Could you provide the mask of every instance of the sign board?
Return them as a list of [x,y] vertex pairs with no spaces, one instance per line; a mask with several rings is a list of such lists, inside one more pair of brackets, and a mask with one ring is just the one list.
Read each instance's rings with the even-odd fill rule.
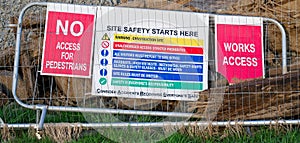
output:
[[47,12],[45,34],[44,42],[41,75],[53,75],[75,77],[91,77],[91,66],[93,39],[94,35],[96,7],[89,6],[85,6],[62,4],[47,4]]
[[249,79],[258,78],[264,77],[264,65],[263,42],[262,44],[263,36],[263,23],[262,18],[256,17],[229,16],[218,16],[218,14],[215,18],[216,38],[216,58],[217,72],[221,73],[227,79],[230,84]]
[[99,7],[97,14],[96,34],[94,58],[92,94],[94,95],[136,98],[170,100],[185,100],[190,101],[199,99],[198,92],[207,88],[208,66],[207,62],[208,48],[209,14],[202,14],[182,12],[140,9],[113,7]]

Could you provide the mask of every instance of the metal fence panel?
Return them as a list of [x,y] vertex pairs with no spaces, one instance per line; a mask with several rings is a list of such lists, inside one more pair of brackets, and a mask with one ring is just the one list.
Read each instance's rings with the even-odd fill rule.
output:
[[[61,78],[40,75],[41,56],[42,52],[45,21],[46,8],[39,6],[31,6],[25,14],[21,25],[22,31],[20,39],[16,40],[20,42],[20,60],[13,60],[17,50],[14,50],[16,33],[21,32],[16,30],[17,18],[19,11],[28,3],[33,1],[24,1],[18,5],[14,5],[8,1],[1,2],[1,15],[12,15],[12,17],[1,17],[1,27],[0,40],[1,50],[5,53],[1,57],[1,85],[2,93],[0,96],[0,105],[3,110],[0,117],[6,123],[19,123],[13,127],[28,127],[33,124],[21,124],[39,122],[39,127],[42,127],[44,120],[39,120],[40,117],[39,112],[33,112],[21,109],[21,112],[26,111],[24,115],[20,113],[18,105],[12,101],[14,101],[13,95],[17,95],[20,100],[21,105],[28,108],[42,110],[42,118],[44,118],[47,110],[47,116],[57,116],[52,120],[46,118],[45,122],[49,121],[62,122],[95,122],[91,124],[81,124],[88,127],[111,126],[128,126],[127,122],[147,121],[149,115],[154,116],[156,123],[153,122],[141,124],[143,126],[163,126],[167,124],[159,122],[164,120],[159,116],[171,116],[173,121],[181,121],[180,117],[189,117],[193,115],[196,119],[200,121],[204,119],[203,113],[216,112],[215,118],[209,120],[220,121],[212,123],[215,125],[224,125],[238,122],[223,122],[226,121],[241,121],[246,125],[257,125],[277,123],[277,119],[284,123],[299,124],[299,118],[299,58],[298,41],[299,23],[297,1],[287,1],[281,2],[279,6],[273,9],[269,6],[276,2],[269,2],[255,1],[256,3],[246,3],[238,2],[227,10],[227,6],[236,1],[192,1],[188,3],[182,1],[175,4],[161,0],[157,3],[145,2],[127,1],[128,5],[134,7],[147,7],[160,9],[163,7],[167,9],[168,5],[176,6],[177,10],[184,10],[191,9],[195,11],[202,11],[251,15],[275,18],[280,23],[269,18],[264,18],[264,47],[266,71],[266,79],[262,79],[225,86],[227,83],[222,76],[215,72],[214,62],[214,58],[209,58],[208,62],[211,70],[209,75],[210,89],[201,93],[198,102],[155,101],[151,100],[145,105],[137,104],[141,100],[130,100],[121,98],[107,97],[78,97],[78,90],[89,91],[91,81],[86,79],[70,78]],[[189,107],[194,111],[189,113],[167,112],[163,111],[174,111],[175,104],[182,108]],[[101,1],[65,1],[72,4],[85,4],[100,5]],[[118,124],[110,123],[110,118],[115,117],[119,120],[127,123]],[[64,112],[59,111],[71,111],[72,118],[64,119]],[[279,23],[284,25],[288,35],[283,34],[283,29],[278,28]],[[11,82],[18,77],[18,81],[17,86],[11,86]],[[214,31],[213,17],[210,17],[211,22],[210,29]],[[19,63],[14,73],[13,71],[13,63]],[[288,48],[287,51],[281,49],[287,44]],[[33,117],[37,117],[37,120],[26,120]],[[252,4],[254,7],[246,7],[246,4]],[[210,38],[214,37],[214,32],[211,32]],[[288,43],[283,42],[285,38],[288,38]],[[139,124],[129,124],[132,126],[140,126]],[[14,122],[12,118],[19,119]],[[198,122],[199,125],[207,123]],[[11,6],[14,10],[8,10]],[[258,11],[251,11],[252,8]],[[212,40],[210,45],[214,45]],[[293,12],[285,12],[289,10]],[[283,76],[281,75],[289,71]],[[99,119],[99,112],[101,116]]]

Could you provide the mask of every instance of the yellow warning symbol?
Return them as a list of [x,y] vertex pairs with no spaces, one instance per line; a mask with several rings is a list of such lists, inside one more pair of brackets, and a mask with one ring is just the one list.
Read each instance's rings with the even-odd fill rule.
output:
[[105,33],[102,38],[102,40],[110,40],[110,39],[107,33]]

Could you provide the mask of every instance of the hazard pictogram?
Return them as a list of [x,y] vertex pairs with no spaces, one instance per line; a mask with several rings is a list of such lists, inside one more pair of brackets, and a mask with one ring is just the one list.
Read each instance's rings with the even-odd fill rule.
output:
[[103,41],[101,45],[102,45],[102,48],[108,48],[110,44],[108,41]]
[[110,40],[110,39],[107,33],[105,33],[102,38],[102,40]]

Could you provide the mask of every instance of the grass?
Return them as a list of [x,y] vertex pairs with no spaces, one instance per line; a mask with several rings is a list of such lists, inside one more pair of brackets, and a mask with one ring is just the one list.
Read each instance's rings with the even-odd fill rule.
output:
[[53,140],[51,138],[47,137],[45,137],[41,140],[37,139],[33,134],[29,133],[27,132],[29,131],[15,131],[13,134],[14,137],[10,139],[6,140],[3,140],[2,138],[1,142],[14,143],[34,143],[38,142],[43,143],[53,143]]
[[269,143],[299,143],[300,141],[300,131],[299,129],[295,129],[288,131],[276,132],[276,130],[274,129],[264,128],[260,128],[259,130],[255,132],[253,136],[245,135],[244,135],[240,137],[234,136],[230,136],[223,139],[222,142],[227,143],[229,143],[233,141],[236,142],[245,142],[254,143],[258,142]]
[[[24,130],[11,129],[5,128],[1,129],[0,142],[6,142],[11,143],[18,142],[35,143],[33,142],[50,143],[58,141],[62,141],[66,138],[65,142],[74,143],[89,143],[93,142],[108,143],[114,143],[114,141],[125,142],[145,142],[145,139],[158,138],[162,138],[158,143],[199,143],[197,142],[213,143],[217,142],[224,143],[241,142],[254,143],[258,142],[269,143],[300,143],[300,128],[280,125],[273,127],[269,126],[253,127],[250,129],[251,133],[246,132],[245,128],[241,127],[236,128],[232,127],[215,130],[206,130],[200,133],[193,133],[190,128],[185,128],[178,131],[164,139],[164,136],[160,136],[160,134],[154,134],[153,131],[145,128],[140,128],[138,129],[130,127],[125,127],[120,129],[112,128],[107,128],[97,131],[93,129],[83,130],[79,127],[77,128],[73,128],[69,126],[63,127],[57,129],[45,128],[49,132],[42,132],[42,139],[38,140],[35,135],[36,131],[34,129]],[[107,122],[112,121],[111,115],[106,115],[84,114],[72,112],[47,112],[45,123],[58,122],[74,123],[79,122],[83,123],[92,120],[92,121]],[[21,107],[15,103],[8,104],[10,105],[5,106],[0,109],[0,116],[4,121],[6,123],[36,123],[36,111],[26,109]],[[142,121],[149,122],[154,120],[157,121],[161,121],[162,119],[153,117],[137,116],[129,117],[133,120],[129,120],[127,116],[116,115],[114,121],[118,121],[120,120],[125,122],[136,121]],[[61,137],[55,138],[57,132],[62,132]]]
[[[4,122],[5,123],[36,123],[36,116],[37,112],[34,110],[27,109],[22,107],[16,103],[14,102],[0,108],[0,117]],[[72,123],[77,122],[86,122],[86,120],[82,113],[78,112],[59,112],[47,111],[46,117],[45,120],[46,123],[55,122],[68,122]]]
[[[252,143],[257,143],[255,142],[264,143],[300,143],[300,129],[294,128],[288,131],[276,131],[276,129],[271,129],[268,127],[257,127],[253,133],[253,135],[245,134],[241,136],[233,135],[229,135],[225,137],[220,134],[212,136],[207,136],[206,138],[194,136],[194,137],[184,134],[177,132],[165,139],[158,142],[159,143],[199,143],[203,142],[208,143],[233,143],[231,142],[240,143],[245,143],[243,142]],[[28,131],[24,130],[22,131],[18,131],[12,131],[13,136],[11,140],[6,140],[6,142],[11,143],[18,142],[35,143],[33,142],[49,143],[56,142],[49,137],[43,137],[40,141],[35,137],[33,132]],[[70,143],[95,143],[93,142],[102,143],[115,143],[115,142],[105,137],[98,132],[94,131],[87,131],[83,132],[79,138],[67,142]],[[134,138],[132,135],[128,135],[128,138],[123,138],[122,141],[125,142],[143,142],[143,140],[137,140],[131,141],[133,140],[129,138]],[[118,137],[120,134],[117,133],[110,136]],[[118,133],[125,133],[123,130]],[[142,134],[137,134],[134,136],[139,136]],[[4,140],[0,140],[3,142]]]
[[6,123],[35,123],[35,121],[36,111],[32,110],[27,110],[29,109],[22,108],[16,103],[10,103],[5,106],[1,107],[0,112],[0,118]]
[[[230,135],[226,137],[223,137],[219,135],[215,136],[208,136],[207,138],[197,137],[192,137],[188,135],[179,133],[178,132],[165,139],[161,141],[158,142],[161,143],[175,143],[173,142],[180,143],[197,143],[201,142],[210,143],[214,143],[218,142],[223,143],[233,143],[231,142],[240,143],[246,143],[244,142],[251,143],[258,143],[256,142],[265,143],[299,143],[300,141],[300,131],[299,129],[295,129],[285,132],[277,132],[273,129],[268,129],[270,128],[263,127],[256,131],[254,135],[251,136],[247,134],[245,134],[241,136],[234,135]],[[92,138],[92,139],[95,138],[91,135],[92,136],[86,136],[77,141],[78,142],[84,142]],[[103,142],[110,143],[112,142],[104,139]],[[102,138],[98,138],[100,139],[97,141],[101,140],[102,142]],[[95,136],[102,136],[99,134]]]

